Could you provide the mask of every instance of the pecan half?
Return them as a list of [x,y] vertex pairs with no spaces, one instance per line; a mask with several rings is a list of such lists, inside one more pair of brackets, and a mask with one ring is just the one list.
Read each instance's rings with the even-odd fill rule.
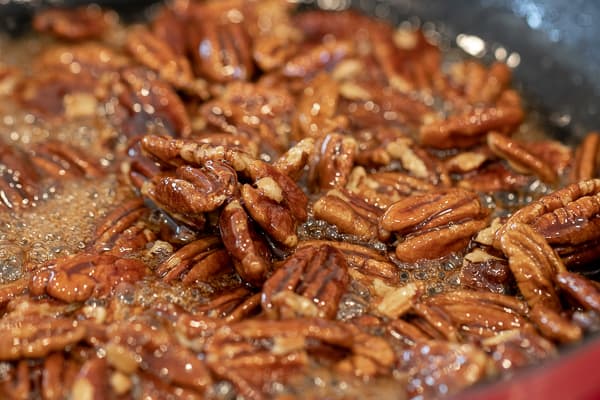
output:
[[40,191],[38,184],[40,177],[34,169],[29,167],[30,159],[25,153],[7,144],[3,141],[0,141],[0,207],[10,209],[20,206],[24,206],[31,203],[36,197]]
[[139,261],[125,259],[106,254],[99,255],[83,253],[73,257],[54,260],[34,272],[29,287],[31,295],[37,296],[47,294],[57,299],[67,302],[76,302],[84,301],[91,297],[102,297],[110,294],[117,285],[122,282],[136,282],[146,274],[146,266]]
[[313,204],[313,210],[315,218],[324,220],[331,224],[335,225],[340,233],[350,234],[364,241],[369,241],[376,237],[378,232],[378,219],[382,213],[380,209],[365,202],[358,196],[346,191],[334,189],[329,191],[326,195],[322,197]]
[[486,219],[487,211],[480,203],[476,193],[458,189],[436,191],[426,194],[411,197],[392,204],[381,217],[379,222],[380,236],[383,240],[388,237],[390,232],[394,232],[405,240],[396,245],[396,255],[400,261],[412,262],[425,258],[436,258],[465,248],[473,235],[487,225]]
[[555,183],[558,178],[557,172],[549,165],[526,150],[523,144],[496,132],[490,132],[487,137],[487,143],[493,153],[504,159],[518,172],[526,174],[535,174],[543,181],[547,183]]
[[584,180],[588,180],[597,177],[598,166],[599,162],[600,142],[600,134],[597,132],[591,132],[586,135],[584,139],[578,147],[576,151],[574,164],[572,168],[570,177],[572,182],[576,182]]
[[512,107],[490,107],[488,108],[478,108],[473,111],[462,114],[452,116],[445,120],[438,121],[434,121],[422,126],[419,133],[421,144],[425,146],[442,149],[470,147],[479,143],[484,140],[485,134],[491,131],[498,131],[504,133],[512,133],[524,119],[524,112],[520,108]]
[[263,241],[254,230],[245,211],[237,199],[229,203],[220,214],[219,221],[219,227],[222,239],[225,247],[232,256],[236,270],[245,281],[257,286],[262,284],[270,272],[270,254],[268,249]]
[[39,32],[50,33],[59,38],[71,40],[80,40],[100,38],[105,32],[111,23],[112,14],[97,7],[83,6],[71,9],[51,8],[36,14],[33,20],[33,28]]
[[494,246],[498,248],[500,239],[506,230],[514,223],[522,223],[530,225],[534,230],[542,235],[564,260],[567,265],[574,265],[586,263],[594,259],[598,253],[596,244],[600,238],[600,220],[597,215],[600,210],[600,180],[589,180],[573,184],[541,198],[522,208],[513,214],[502,228],[497,231]]
[[314,143],[317,150],[313,155],[309,162],[309,187],[316,191],[320,189],[340,188],[345,186],[349,175],[354,165],[354,159],[357,149],[356,141],[352,138],[339,133],[331,133],[322,137]]
[[349,282],[348,266],[344,256],[340,251],[328,245],[324,245],[316,248],[306,247],[299,249],[281,265],[273,275],[263,284],[262,299],[262,306],[267,315],[273,318],[289,318],[297,315],[307,317],[317,317],[331,319],[335,317],[340,299]]
[[85,153],[82,149],[78,149],[61,142],[55,141],[48,141],[33,148],[31,159],[35,166],[49,176],[56,178],[74,178],[78,177],[95,178],[102,177],[105,173],[97,161]]
[[566,271],[563,263],[541,235],[527,225],[515,222],[510,224],[500,237],[500,245],[503,252],[508,258],[510,268],[516,280],[519,289],[531,307],[539,304],[551,310],[557,311],[561,309],[560,301],[554,287],[554,277],[557,273]]

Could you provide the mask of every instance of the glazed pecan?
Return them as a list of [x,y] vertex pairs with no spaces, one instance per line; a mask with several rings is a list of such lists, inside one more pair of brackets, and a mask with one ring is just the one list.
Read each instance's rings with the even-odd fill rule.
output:
[[558,312],[547,307],[539,303],[532,307],[530,315],[531,320],[536,324],[542,335],[551,340],[554,340],[561,343],[571,343],[581,340],[584,331],[577,325]]
[[117,207],[103,218],[99,223],[95,230],[93,242],[91,247],[94,252],[113,252],[117,255],[127,253],[133,250],[142,248],[153,239],[154,235],[146,227],[142,220],[148,216],[150,212],[141,199],[134,198]]
[[83,6],[70,9],[51,8],[36,14],[33,20],[33,28],[39,32],[50,33],[58,38],[72,40],[80,40],[100,38],[114,21],[115,17],[112,13],[102,10],[96,6]]
[[0,141],[0,207],[5,207],[11,209],[15,207],[28,205],[35,200],[40,191],[38,184],[40,177],[36,171],[29,166],[30,160],[26,154],[13,146],[10,146],[3,141]]
[[219,97],[202,105],[200,111],[207,124],[227,133],[247,135],[258,143],[269,153],[281,153],[287,149],[291,126],[292,113],[294,108],[294,102],[287,89],[283,87],[268,87],[264,85],[241,82],[235,82],[227,85]]
[[232,269],[232,263],[226,251],[222,248],[222,244],[219,238],[209,236],[190,243],[180,249],[159,265],[155,272],[164,280],[168,282],[176,279],[180,279],[185,283],[190,283],[198,281],[205,282],[223,272]]
[[522,223],[514,222],[507,225],[500,238],[500,245],[509,262],[509,266],[516,280],[519,289],[532,308],[538,304],[556,312],[561,309],[560,301],[554,287],[554,275],[566,271],[563,263],[541,235],[529,226]]
[[392,204],[402,199],[414,194],[416,195],[433,190],[434,186],[429,183],[403,173],[395,172],[377,172],[368,174],[363,167],[355,167],[349,175],[346,189],[360,197],[368,203],[385,210]]
[[89,156],[81,149],[76,148],[64,143],[56,141],[48,141],[34,147],[32,151],[31,160],[36,167],[46,175],[55,178],[75,178],[79,177],[94,178],[98,178],[106,174],[105,172],[96,160]]
[[306,247],[299,249],[283,263],[271,277],[264,283],[261,300],[264,311],[271,318],[292,318],[296,316],[309,317],[317,317],[331,319],[335,317],[338,309],[338,304],[349,282],[348,266],[344,256],[340,251],[327,245],[314,248]]
[[356,141],[352,138],[339,133],[331,133],[322,137],[315,142],[315,146],[317,150],[313,154],[309,162],[309,170],[308,183],[310,188],[316,191],[320,189],[340,188],[345,186],[349,175],[353,167],[354,159],[357,149]]
[[115,368],[123,373],[128,374],[138,369],[174,384],[196,390],[201,393],[210,385],[212,380],[204,363],[193,353],[177,342],[175,338],[170,336],[163,330],[159,331],[144,323],[138,322],[121,322],[109,327],[107,332],[110,339],[106,346],[107,361]]
[[350,41],[342,40],[330,40],[319,44],[301,49],[298,54],[292,57],[283,65],[282,74],[287,77],[294,78],[309,78],[315,75],[324,69],[331,68],[337,63],[344,59],[352,56],[355,51],[354,45]]
[[568,294],[587,310],[592,310],[596,312],[600,312],[600,291],[598,287],[594,282],[579,274],[566,271],[560,271],[556,277],[556,282],[560,289]]
[[515,130],[522,121],[524,117],[524,113],[522,109],[514,107],[489,107],[487,108],[479,108],[462,114],[454,115],[444,120],[436,120],[422,126],[419,133],[420,143],[425,146],[442,149],[470,147],[479,143],[485,139],[485,134],[491,131],[498,131],[505,134],[510,133]]
[[591,261],[597,256],[598,252],[596,244],[599,239],[600,231],[600,221],[597,216],[600,206],[600,180],[586,180],[563,188],[541,198],[522,208],[513,214],[506,223],[496,234],[495,247],[499,248],[499,241],[506,230],[514,223],[522,223],[530,225],[535,231],[541,234],[563,259],[567,265],[576,265]]
[[252,77],[254,70],[251,41],[242,24],[228,21],[223,21],[213,16],[209,19],[205,19],[201,21],[192,21],[188,26],[188,38],[189,50],[193,58],[193,66],[199,76],[215,82],[223,83],[235,80],[248,80]]
[[113,117],[116,123],[128,137],[145,134],[151,122],[164,124],[164,128],[170,135],[186,137],[191,134],[191,124],[186,110],[181,99],[170,85],[158,78],[154,72],[141,67],[129,67],[119,71],[120,80],[112,85],[112,92],[117,98],[120,107]]
[[517,171],[526,174],[534,174],[547,183],[554,183],[558,178],[557,172],[551,166],[527,151],[524,144],[496,132],[490,132],[487,137],[487,141],[488,145],[494,154],[508,161],[509,165]]
[[[487,338],[482,341],[482,346],[485,351],[490,354],[490,358],[494,363],[495,367],[500,371],[504,371],[517,368],[557,356],[557,349],[552,343],[534,332],[515,329],[500,332],[496,335]],[[522,345],[527,342],[527,346]]]
[[[379,222],[380,238],[386,239],[391,231],[395,233],[401,238],[405,239],[396,246],[396,255],[401,261],[412,262],[425,258],[435,258],[464,249],[474,234],[486,226],[487,211],[480,203],[478,197],[475,193],[459,189],[440,190],[426,194],[411,197],[392,204],[381,217]],[[431,247],[435,242],[435,248]]]
[[139,261],[125,259],[106,254],[99,255],[82,253],[76,256],[63,258],[51,261],[34,272],[29,285],[30,293],[35,296],[47,294],[57,299],[67,302],[79,302],[84,301],[91,297],[101,297],[111,294],[114,288],[121,282],[136,282],[146,274],[146,266]]
[[[406,391],[409,397],[423,396],[432,397],[443,391],[445,393],[455,393],[473,384],[487,375],[491,361],[485,353],[473,345],[448,343],[443,341],[420,341],[414,346],[403,349],[397,359],[397,368],[408,376],[408,383],[406,387]],[[447,371],[441,374],[440,371]]]
[[4,315],[0,322],[0,360],[16,360],[26,358],[41,358],[54,351],[60,351],[71,345],[76,343],[83,339],[87,330],[80,324],[70,318],[59,317],[34,313],[27,313],[23,315],[19,312],[13,312],[12,314]]
[[[311,347],[317,351],[321,348],[332,346],[344,350],[343,358],[335,364],[336,368],[364,376],[372,376],[391,367],[395,360],[395,356],[389,344],[380,338],[363,333],[350,325],[319,319],[298,318],[284,321],[250,320],[219,328],[206,345],[207,364],[216,375],[232,382],[240,393],[251,399],[263,399],[264,384],[274,379],[284,383],[295,374],[300,373],[308,365]],[[327,354],[325,348],[323,354]]]
[[504,90],[508,89],[512,76],[511,70],[505,63],[495,62],[488,68],[477,62],[470,60],[453,64],[451,68],[450,75],[453,84],[461,88],[467,101],[472,104],[482,103],[493,104],[498,100]]
[[358,196],[350,192],[342,190],[333,189],[314,203],[313,208],[314,217],[318,219],[324,220],[337,227],[339,232],[352,235],[364,241],[369,241],[377,236],[378,228],[378,220],[382,213],[380,209],[365,202]]
[[494,162],[481,168],[469,172],[461,176],[458,180],[458,186],[470,190],[486,193],[504,191],[512,191],[522,189],[531,182],[531,178],[510,170],[502,162]]
[[575,183],[584,180],[594,179],[597,175],[598,165],[598,156],[600,149],[600,134],[597,132],[590,132],[585,137],[577,149],[573,166],[570,174],[571,181]]
[[262,238],[260,238],[253,228],[249,219],[246,213],[238,201],[234,200],[229,203],[220,214],[219,223],[220,233],[225,247],[232,256],[236,270],[245,281],[257,286],[261,285],[269,274],[271,269],[270,262],[271,257],[268,249]]
[[126,48],[137,61],[149,68],[157,72],[160,78],[171,84],[176,88],[204,99],[208,98],[208,92],[204,81],[194,77],[190,63],[186,57],[182,54],[177,54],[168,43],[141,26],[140,28],[129,31],[127,39]]
[[152,200],[160,207],[164,209],[177,219],[192,225],[202,227],[205,221],[204,214],[217,209],[233,196],[237,187],[237,175],[231,167],[223,163],[209,161],[200,168],[195,168],[188,165],[178,167],[174,173],[169,172],[156,175],[142,186],[141,193]]

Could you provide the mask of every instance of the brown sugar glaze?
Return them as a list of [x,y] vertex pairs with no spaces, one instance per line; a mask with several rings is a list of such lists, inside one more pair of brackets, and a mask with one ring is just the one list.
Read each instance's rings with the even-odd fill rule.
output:
[[0,398],[118,398],[436,398],[453,394],[477,383],[509,376],[525,366],[556,357],[563,344],[574,343],[599,330],[600,288],[580,272],[598,257],[600,185],[597,175],[597,134],[591,132],[575,150],[547,137],[538,116],[511,86],[511,67],[499,62],[488,64],[438,48],[435,36],[405,24],[400,29],[354,12],[298,12],[284,0],[197,2],[177,1],[161,8],[143,25],[123,25],[114,13],[94,7],[44,11],[34,19],[35,34],[0,40]]

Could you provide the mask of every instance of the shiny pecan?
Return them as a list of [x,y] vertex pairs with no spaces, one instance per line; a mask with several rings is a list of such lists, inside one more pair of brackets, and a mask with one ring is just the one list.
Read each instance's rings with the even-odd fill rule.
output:
[[298,318],[284,321],[252,320],[244,321],[218,329],[213,337],[208,341],[206,349],[208,365],[216,375],[232,382],[240,394],[252,399],[261,399],[265,397],[264,384],[275,379],[281,382],[286,382],[295,374],[300,373],[309,364],[309,353],[312,347],[317,350],[321,347],[335,347],[344,351],[343,358],[336,363],[336,369],[351,372],[368,377],[389,369],[396,359],[389,344],[380,338],[363,333],[350,325],[319,319],[310,319]]
[[219,223],[219,227],[222,239],[225,247],[232,256],[236,270],[240,275],[244,281],[257,286],[261,285],[269,274],[271,269],[270,262],[271,257],[268,249],[262,238],[260,238],[253,228],[249,219],[238,200],[232,200],[224,209],[220,214]]
[[585,137],[581,143],[577,148],[574,163],[572,167],[570,178],[572,182],[576,182],[584,180],[588,180],[597,177],[598,166],[599,162],[600,142],[600,134],[597,132],[590,132]]
[[367,173],[363,167],[355,167],[349,175],[346,189],[362,198],[368,203],[385,210],[392,204],[404,198],[433,190],[434,186],[427,182],[400,172],[384,172]]
[[[396,255],[401,261],[412,262],[424,258],[436,258],[465,248],[472,236],[486,225],[487,210],[483,207],[475,193],[459,189],[440,190],[426,194],[411,197],[400,201],[391,205],[382,216],[379,221],[380,237],[384,239],[388,237],[390,231],[405,239],[396,246]],[[436,249],[431,249],[434,242]]]
[[562,343],[570,343],[580,341],[583,335],[582,329],[577,325],[558,312],[547,307],[539,303],[532,307],[530,314],[530,318],[537,326],[544,337]]
[[403,350],[397,360],[397,369],[404,372],[408,377],[406,389],[407,394],[410,398],[418,396],[437,396],[440,392],[449,393],[455,393],[468,387],[487,376],[491,361],[487,355],[477,347],[467,344],[457,344],[440,341],[418,341],[416,345]]
[[354,165],[354,157],[357,151],[357,146],[356,141],[352,138],[339,133],[330,133],[317,140],[315,144],[317,150],[313,155],[309,162],[309,170],[308,183],[309,187],[316,191],[320,189],[341,188],[345,186],[349,175]]
[[136,198],[125,202],[116,208],[99,221],[94,233],[93,243],[91,247],[94,252],[115,252],[116,255],[130,252],[134,250],[142,248],[153,239],[154,235],[146,227],[142,220],[149,216],[150,210],[146,207],[141,199]]
[[251,41],[242,24],[212,18],[199,21],[192,21],[188,26],[188,43],[193,61],[193,66],[199,76],[203,77],[210,81],[222,83],[238,80],[248,80],[252,77],[254,70]]
[[576,265],[585,263],[595,259],[598,253],[596,244],[599,239],[600,231],[600,221],[597,216],[600,209],[600,180],[588,180],[573,184],[541,198],[522,208],[513,214],[506,223],[496,234],[495,247],[499,248],[499,240],[506,230],[514,223],[522,223],[530,225],[535,231],[540,233],[564,260],[567,265]]
[[490,132],[487,137],[487,141],[488,145],[494,154],[508,161],[509,165],[519,173],[528,174],[533,174],[537,176],[543,181],[547,183],[555,183],[558,178],[557,173],[552,166],[535,156],[526,149],[524,144],[496,132]]
[[446,168],[449,173],[465,173],[478,170],[490,157],[489,150],[483,149],[478,149],[475,151],[468,151],[462,152],[448,159],[444,162]]
[[34,169],[30,167],[30,158],[23,152],[14,147],[9,145],[3,141],[0,141],[0,207],[5,207],[11,209],[20,206],[25,206],[33,202],[40,191],[38,184],[40,178],[39,174]]
[[103,176],[105,172],[96,160],[87,154],[81,149],[76,148],[64,143],[56,141],[48,141],[35,146],[32,151],[31,160],[36,167],[45,174],[56,179],[75,178],[79,177],[96,178]]
[[595,282],[579,274],[566,271],[562,271],[557,274],[556,281],[561,290],[567,293],[583,307],[588,310],[592,310],[596,312],[600,312],[600,290]]
[[482,103],[493,104],[498,101],[504,90],[508,89],[512,78],[512,74],[510,69],[505,63],[495,62],[488,68],[476,61],[469,60],[464,62],[456,63],[451,66],[450,75],[453,84],[460,88],[464,94],[466,101],[472,104]]
[[488,353],[496,368],[500,371],[505,371],[521,367],[545,360],[557,356],[557,348],[548,340],[536,333],[531,331],[524,331],[519,329],[501,331],[497,335],[486,338],[481,343],[484,350]]
[[554,275],[565,271],[565,267],[560,259],[542,236],[529,226],[519,222],[510,222],[500,236],[500,247],[508,259],[510,269],[515,277],[519,289],[530,306],[541,305],[556,312],[561,309],[560,300],[554,286]]
[[176,279],[180,279],[185,283],[190,283],[198,281],[205,282],[217,275],[232,269],[232,264],[227,252],[223,249],[221,241],[216,237],[209,236],[192,242],[181,248],[162,263],[158,267],[155,271],[162,279],[168,282]]
[[237,175],[231,167],[225,164],[209,161],[200,168],[195,168],[188,165],[178,167],[174,173],[169,172],[156,175],[142,186],[141,191],[143,195],[151,199],[159,206],[171,214],[174,218],[196,226],[202,227],[205,221],[204,214],[217,209],[233,196],[237,187]]
[[508,168],[501,162],[495,162],[478,169],[469,172],[461,176],[458,180],[458,186],[467,189],[480,192],[487,192],[485,193],[504,191],[512,191],[521,189],[531,182],[531,178],[513,171]]
[[291,120],[294,107],[293,99],[286,89],[282,87],[269,87],[262,85],[243,82],[235,82],[227,85],[219,97],[202,105],[200,111],[209,126],[213,126],[224,132],[235,134],[245,134],[258,143],[269,153],[281,153],[287,149],[291,126]]
[[349,282],[348,266],[344,256],[340,251],[326,244],[317,248],[303,247],[290,256],[264,284],[262,292],[262,306],[267,315],[273,318],[292,318],[296,316],[311,317],[317,317],[331,319],[335,317],[338,309],[338,304]]
[[327,73],[323,72],[317,75],[308,85],[303,91],[297,103],[295,119],[295,130],[294,134],[296,139],[307,137],[318,137],[333,130],[338,127],[343,125],[343,121],[334,118],[337,112],[338,100],[338,84]]
[[378,220],[382,213],[380,209],[367,203],[358,196],[347,191],[334,189],[329,191],[326,195],[322,197],[313,204],[313,209],[314,217],[318,219],[324,220],[337,227],[339,232],[352,235],[364,241],[369,241],[373,239],[377,236],[378,228]]
[[4,315],[0,322],[0,360],[16,360],[26,358],[38,358],[43,357],[54,351],[60,351],[84,338],[86,330],[82,325],[70,318],[58,317],[51,315],[43,315],[33,314],[19,315],[19,313]]
[[171,84],[176,88],[204,99],[208,97],[206,82],[195,78],[193,74],[191,65],[187,58],[182,54],[178,54],[171,48],[170,44],[164,41],[143,27],[129,31],[127,39],[126,47],[130,54],[139,62],[149,68],[157,72],[160,78]]
[[316,150],[315,143],[313,138],[306,138],[303,139],[293,146],[275,161],[273,165],[278,171],[287,176],[288,176],[297,181],[300,177],[311,156]]
[[[213,297],[206,303],[197,308],[197,312],[210,318],[218,318],[226,322],[233,322],[241,320],[260,311],[261,303],[261,294],[252,292],[245,287],[239,287],[232,290],[228,290]],[[211,336],[206,334],[204,336]]]
[[96,7],[92,6],[83,6],[70,9],[51,8],[43,11],[36,14],[33,20],[33,27],[37,32],[49,33],[61,39],[75,40],[96,39],[102,37],[103,35],[115,19],[114,14]]
[[198,358],[195,354],[177,342],[175,338],[170,336],[163,330],[159,331],[142,322],[121,322],[108,328],[108,335],[110,339],[106,346],[107,359],[115,368],[127,374],[138,368],[143,371],[165,380],[170,383],[202,392],[211,384],[212,380],[204,362]]
[[345,40],[332,40],[312,46],[308,46],[300,51],[283,65],[282,74],[287,77],[294,78],[308,78],[318,73],[324,69],[331,68],[343,59],[351,57],[355,51],[353,43]]
[[491,131],[498,131],[505,134],[510,133],[515,130],[522,121],[524,117],[524,113],[522,109],[514,107],[490,107],[486,108],[476,108],[475,110],[452,116],[447,119],[438,121],[432,121],[422,126],[419,133],[420,143],[425,146],[442,149],[470,147],[479,143],[485,139],[485,134]]
[[125,259],[106,254],[99,255],[82,253],[76,256],[51,261],[34,272],[29,285],[30,293],[35,296],[47,294],[57,299],[67,302],[73,302],[84,301],[91,297],[102,297],[110,294],[117,285],[122,282],[136,282],[146,274],[146,266],[139,261]]

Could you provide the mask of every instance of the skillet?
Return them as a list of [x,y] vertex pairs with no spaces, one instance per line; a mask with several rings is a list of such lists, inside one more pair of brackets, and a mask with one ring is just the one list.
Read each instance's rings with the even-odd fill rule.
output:
[[[458,3],[441,0],[420,1],[416,0],[319,0],[315,3],[308,1],[303,6],[329,9],[358,8],[372,15],[398,23],[406,20],[431,22],[433,27],[456,45],[455,37],[474,38],[480,47],[476,55],[489,59],[500,53],[513,58],[515,79],[535,108],[547,117],[545,122],[551,135],[568,143],[577,142],[587,131],[600,127],[600,50],[599,46],[600,25],[593,23],[600,18],[600,4],[592,0],[573,0],[566,2],[559,0],[469,0]],[[459,395],[460,399],[559,399],[570,398],[587,399],[600,398],[600,383],[595,367],[600,355],[600,338],[593,337],[571,348],[564,349],[559,359],[519,372],[517,376],[503,381],[481,384]],[[51,5],[74,6],[88,2],[71,0],[47,1],[0,0],[0,29],[16,35],[28,29],[31,16],[36,10]],[[135,0],[126,3],[116,0],[96,0],[99,5],[116,9],[126,19],[136,19],[151,5],[151,1]]]

